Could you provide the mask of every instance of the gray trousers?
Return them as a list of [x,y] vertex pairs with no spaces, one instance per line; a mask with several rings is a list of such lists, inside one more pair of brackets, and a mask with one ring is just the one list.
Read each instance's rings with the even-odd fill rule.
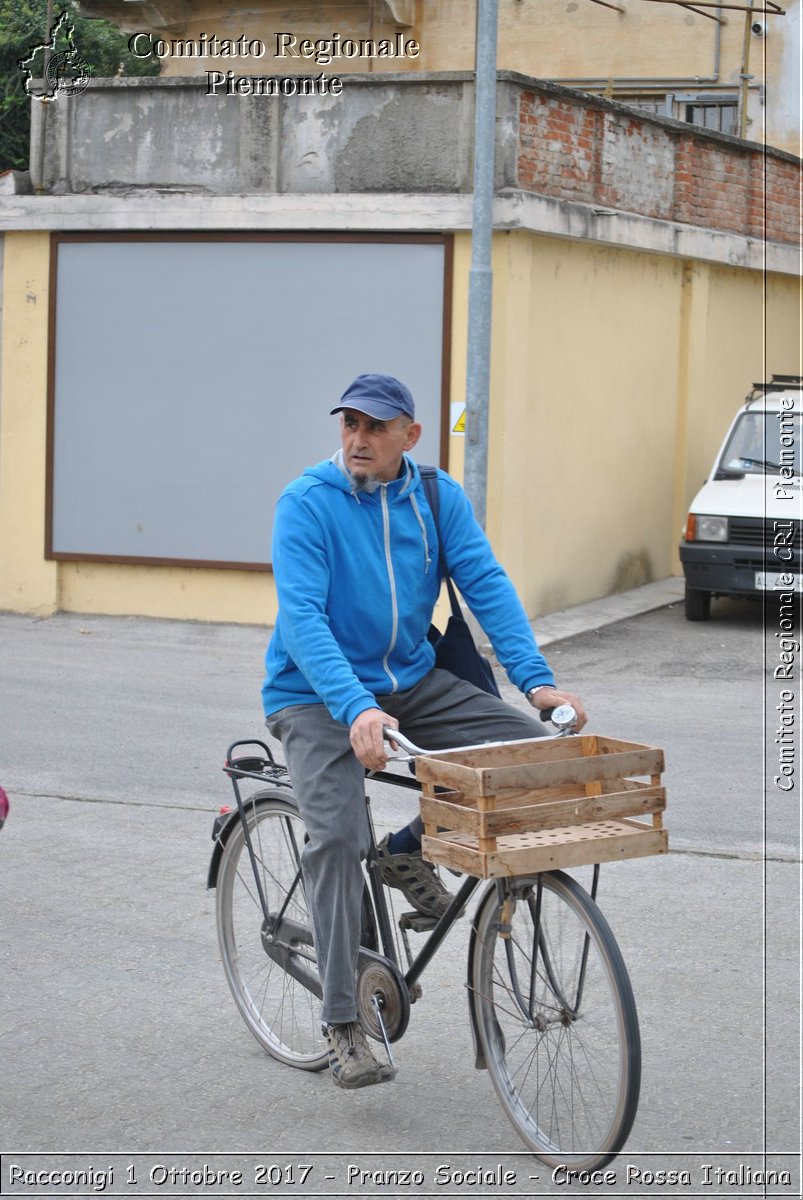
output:
[[[296,800],[309,837],[302,860],[306,894],[312,917],[316,952],[323,985],[322,1022],[339,1025],[356,1019],[355,972],[360,941],[363,880],[361,864],[370,844],[365,802],[365,769],[351,750],[348,726],[334,720],[323,703],[287,707],[271,715],[266,722],[271,734],[281,740]],[[399,721],[401,732],[422,748],[434,749],[485,742],[543,736],[547,731],[539,721],[444,671],[435,669],[413,688],[397,694],[377,697],[378,707]]]

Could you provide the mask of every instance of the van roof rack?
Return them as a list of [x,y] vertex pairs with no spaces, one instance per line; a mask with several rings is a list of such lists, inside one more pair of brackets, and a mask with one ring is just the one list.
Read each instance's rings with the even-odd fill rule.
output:
[[752,402],[769,391],[797,390],[803,388],[803,376],[786,374],[773,374],[769,382],[753,382],[751,391],[746,398],[746,404]]

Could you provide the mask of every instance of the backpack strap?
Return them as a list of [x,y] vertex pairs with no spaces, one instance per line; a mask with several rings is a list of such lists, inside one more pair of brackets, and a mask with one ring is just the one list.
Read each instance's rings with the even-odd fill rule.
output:
[[463,617],[443,551],[438,521],[439,507],[439,494],[437,468],[432,465],[419,466],[419,472],[424,488],[428,504],[433,517],[438,537],[439,562],[441,567],[442,575],[446,583],[453,615]]
[[422,479],[427,500],[429,506],[437,529],[438,525],[439,501],[439,492],[437,478],[437,467],[430,465],[419,466],[419,474]]

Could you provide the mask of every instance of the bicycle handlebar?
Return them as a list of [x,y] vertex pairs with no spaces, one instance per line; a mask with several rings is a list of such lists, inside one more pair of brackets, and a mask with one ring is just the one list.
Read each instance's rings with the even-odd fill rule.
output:
[[[424,749],[418,746],[398,730],[384,726],[383,732],[385,739],[392,742],[405,751],[408,759],[420,756],[437,755],[457,751],[480,748],[475,744],[468,746],[452,747],[441,749]],[[544,710],[540,714],[545,720],[549,720],[558,729],[557,733],[540,740],[550,740],[557,737],[562,737],[572,733],[572,728],[577,718],[576,710],[570,705],[566,704],[549,710]],[[482,748],[499,747],[516,744],[520,739],[506,741],[481,743]]]
[[577,720],[577,712],[571,704],[563,704],[553,708],[539,711],[543,721],[549,721],[562,733],[567,732],[571,732]]

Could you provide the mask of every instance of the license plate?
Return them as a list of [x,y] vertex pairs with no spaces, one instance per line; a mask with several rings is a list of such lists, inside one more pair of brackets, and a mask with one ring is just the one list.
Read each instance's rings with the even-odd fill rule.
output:
[[791,575],[792,583],[788,583],[789,575],[773,573],[756,572],[755,577],[755,588],[760,591],[786,591],[803,592],[803,575]]

